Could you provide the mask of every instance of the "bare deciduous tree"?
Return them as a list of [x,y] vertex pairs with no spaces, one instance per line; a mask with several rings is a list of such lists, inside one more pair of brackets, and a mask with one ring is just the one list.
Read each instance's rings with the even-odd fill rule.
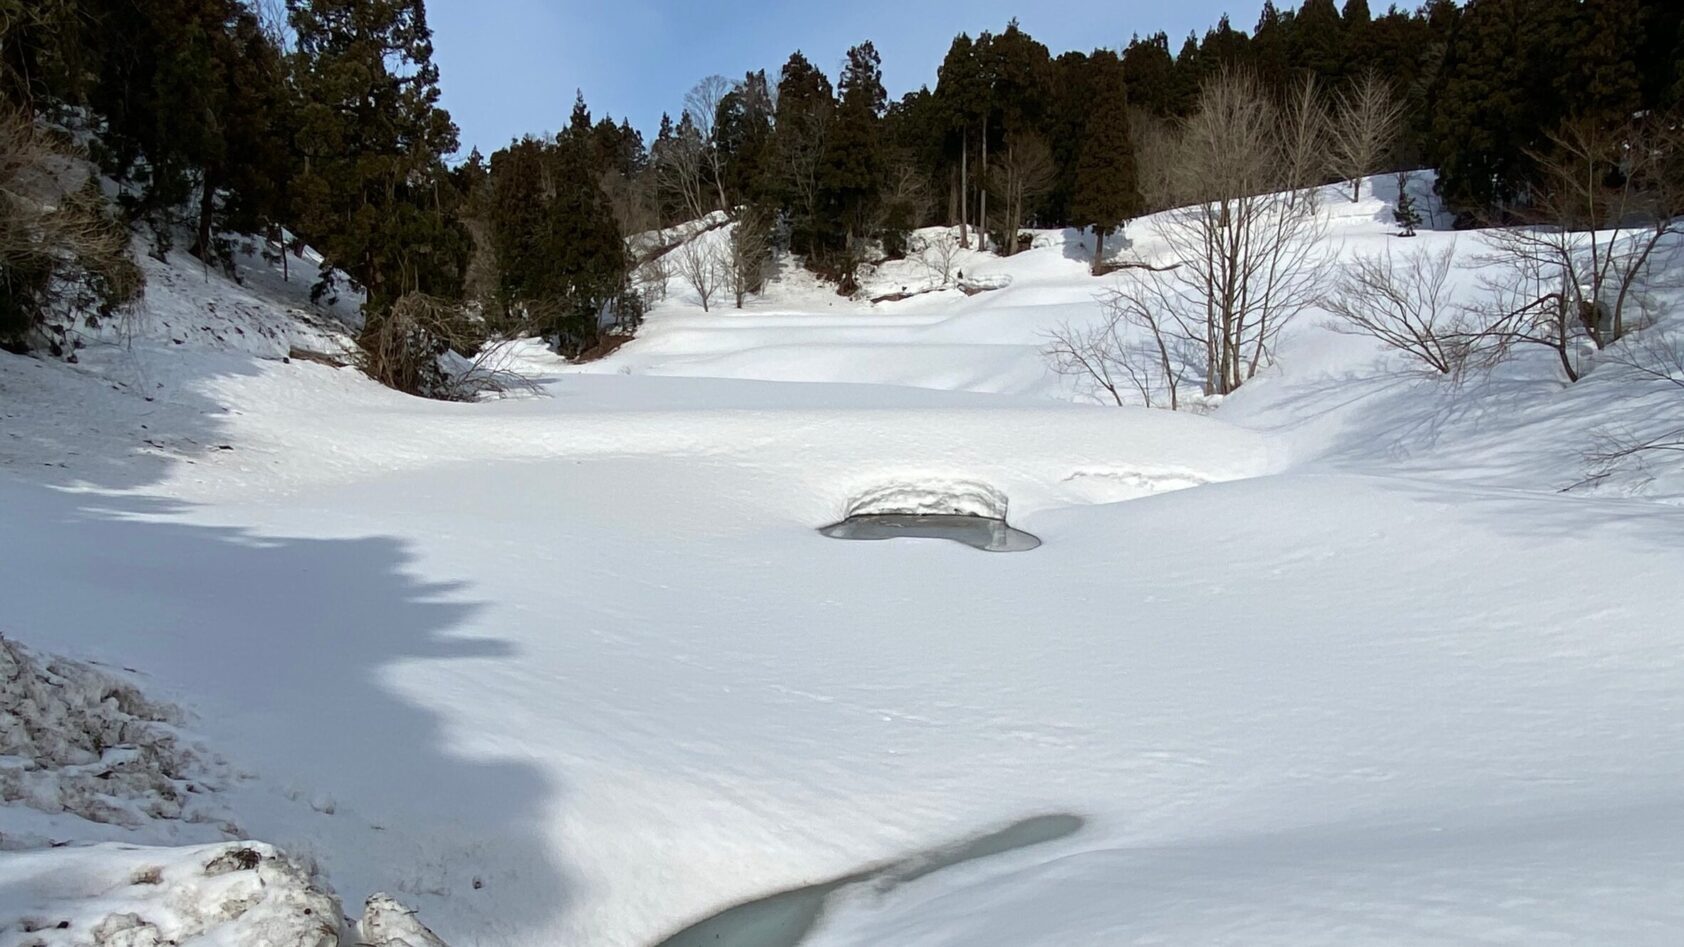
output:
[[734,296],[736,308],[742,309],[747,295],[761,290],[765,282],[766,268],[771,258],[772,246],[771,225],[764,212],[750,210],[740,215],[730,233],[729,281]]
[[1392,152],[1401,131],[1404,114],[1403,104],[1396,98],[1389,83],[1373,71],[1369,71],[1337,96],[1336,119],[1332,124],[1330,138],[1332,165],[1339,175],[1352,183],[1352,202],[1360,201],[1362,178],[1380,171]]
[[775,137],[777,174],[782,183],[795,198],[797,216],[811,220],[818,212],[818,182],[831,120],[830,109],[821,107],[809,112],[798,114],[779,124]]
[[701,219],[709,212],[704,179],[707,168],[707,147],[698,130],[691,126],[681,126],[681,130],[670,143],[658,150],[654,157],[660,182],[668,191],[678,194],[691,219]]
[[1279,184],[1288,194],[1293,205],[1314,209],[1319,186],[1324,182],[1329,166],[1332,129],[1320,84],[1313,73],[1307,73],[1288,93],[1281,108],[1280,123],[1277,135],[1280,166]]
[[1251,72],[1227,69],[1204,83],[1194,114],[1185,120],[1175,136],[1172,189],[1182,207],[1170,212],[1161,233],[1176,266],[1165,272],[1134,272],[1160,318],[1173,322],[1173,331],[1198,344],[1205,358],[1205,394],[1222,396],[1236,390],[1272,360],[1274,343],[1284,325],[1322,296],[1325,265],[1330,256],[1323,219],[1306,203],[1305,187],[1293,181],[1288,156],[1301,130],[1283,116]]
[[1044,140],[1032,134],[1019,134],[1008,138],[1004,154],[989,174],[989,188],[998,198],[1003,210],[1002,229],[1005,236],[1003,255],[1012,256],[1017,251],[1017,234],[1022,224],[1028,202],[1047,193],[1056,178],[1057,168],[1051,151]]
[[1548,152],[1536,156],[1542,174],[1524,225],[1491,230],[1485,238],[1492,251],[1483,257],[1489,329],[1516,344],[1538,344],[1553,349],[1567,381],[1578,381],[1585,369],[1583,349],[1604,350],[1654,318],[1655,291],[1678,283],[1677,263],[1684,248],[1684,131],[1673,119],[1644,117],[1613,129],[1588,121],[1570,122],[1552,137]]
[[1067,323],[1052,331],[1044,353],[1056,373],[1074,378],[1110,398],[1119,406],[1126,404],[1125,391],[1132,390],[1146,407],[1166,406],[1173,411],[1180,408],[1179,392],[1185,373],[1185,348],[1168,330],[1153,308],[1153,300],[1147,295],[1134,293],[1123,287],[1115,287],[1099,297],[1103,318],[1095,323],[1079,326]]
[[717,119],[720,103],[733,88],[733,84],[722,76],[710,75],[699,81],[685,96],[684,109],[699,133],[701,141],[701,164],[712,181],[717,199],[716,209],[731,210],[724,191],[718,135]]
[[1177,130],[1171,122],[1143,109],[1130,108],[1130,128],[1135,150],[1137,185],[1148,213],[1156,213],[1173,207],[1178,197],[1175,166],[1178,141]]
[[[1628,465],[1640,465],[1652,455],[1684,455],[1684,428],[1675,427],[1636,434],[1629,430],[1606,431],[1599,437],[1597,446],[1586,454],[1589,475],[1576,486],[1592,484],[1606,479]],[[1662,327],[1655,327],[1629,339],[1610,353],[1614,362],[1631,370],[1640,379],[1676,390],[1678,398],[1684,399],[1684,340],[1664,332]]]
[[672,275],[672,263],[668,254],[659,254],[640,263],[635,272],[634,281],[643,293],[646,299],[655,300],[663,300],[667,297],[669,281]]
[[1470,313],[1455,301],[1450,281],[1456,251],[1453,245],[1436,252],[1425,250],[1405,254],[1400,265],[1389,251],[1382,255],[1359,257],[1345,266],[1338,283],[1324,301],[1325,308],[1340,320],[1334,327],[1339,331],[1374,338],[1435,373],[1454,379],[1494,356],[1496,344],[1476,323]]
[[945,230],[924,241],[918,252],[918,259],[943,288],[953,283],[961,244],[951,230]]
[[634,174],[626,174],[618,170],[608,170],[601,175],[600,184],[622,234],[631,235],[658,229],[660,225],[660,215],[656,191],[652,177],[647,171]]
[[705,236],[684,242],[675,252],[677,256],[675,268],[677,273],[697,294],[705,312],[709,311],[712,298],[729,278],[730,268],[717,242]]

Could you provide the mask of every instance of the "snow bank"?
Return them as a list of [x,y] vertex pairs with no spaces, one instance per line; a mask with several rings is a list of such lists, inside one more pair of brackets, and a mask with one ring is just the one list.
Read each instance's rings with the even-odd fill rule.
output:
[[990,486],[974,482],[933,480],[924,482],[890,484],[870,490],[850,501],[847,508],[847,516],[883,514],[944,515],[968,515],[999,519],[1006,518],[1008,499],[1004,494]]
[[159,848],[107,844],[10,854],[0,861],[0,930],[7,944],[28,947],[333,947],[340,943],[341,914],[338,903],[314,883],[310,869],[264,843],[241,841],[201,847]]

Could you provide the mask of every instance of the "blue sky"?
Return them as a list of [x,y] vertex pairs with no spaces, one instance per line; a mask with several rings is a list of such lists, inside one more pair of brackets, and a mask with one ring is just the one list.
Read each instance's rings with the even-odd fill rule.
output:
[[762,67],[772,76],[792,51],[799,49],[834,78],[847,47],[870,38],[882,54],[886,85],[892,97],[935,81],[936,68],[955,33],[1002,29],[1012,17],[1054,52],[1124,46],[1132,33],[1168,32],[1176,43],[1191,29],[1205,30],[1227,9],[1238,27],[1250,30],[1263,0],[787,0],[746,3],[706,0],[433,0],[428,6],[446,105],[462,132],[463,153],[476,144],[487,154],[520,133],[553,131],[566,123],[576,88],[583,90],[595,116],[627,117],[648,136],[663,111],[679,112],[685,91],[703,76],[716,73],[732,78]]

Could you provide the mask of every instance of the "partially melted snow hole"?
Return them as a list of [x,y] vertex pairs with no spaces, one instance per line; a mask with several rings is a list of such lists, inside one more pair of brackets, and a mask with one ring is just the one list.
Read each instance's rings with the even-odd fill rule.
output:
[[819,530],[828,537],[847,540],[881,540],[901,538],[946,539],[991,552],[1011,552],[1032,550],[1042,544],[1036,536],[1008,525],[1005,518],[1007,503],[1006,496],[986,485],[968,482],[952,482],[936,484],[895,484],[869,492],[851,502],[844,519]]

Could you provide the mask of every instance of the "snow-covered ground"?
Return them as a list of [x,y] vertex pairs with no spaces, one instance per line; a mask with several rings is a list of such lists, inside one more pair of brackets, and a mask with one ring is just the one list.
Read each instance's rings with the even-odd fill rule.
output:
[[[1040,357],[1048,329],[1098,312],[1081,235],[1048,233],[1017,258],[962,255],[965,279],[1004,287],[967,296],[913,262],[890,264],[866,282],[871,294],[918,293],[876,305],[843,299],[791,269],[745,309],[703,312],[677,283],[634,343],[577,369],[532,348],[519,353],[544,395],[475,404],[420,402],[242,335],[187,338],[153,328],[91,342],[76,367],[0,355],[0,631],[40,651],[137,671],[147,697],[187,709],[173,726],[217,757],[216,811],[307,865],[349,905],[386,889],[453,945],[650,944],[737,902],[832,880],[811,944],[1430,943],[1676,943],[1684,933],[1684,591],[1684,477],[1659,464],[1581,490],[1583,452],[1608,424],[1684,427],[1684,398],[1608,367],[1567,389],[1529,358],[1460,388],[1406,374],[1375,348],[1304,316],[1285,341],[1279,367],[1204,416],[1087,405]],[[940,491],[957,484],[989,486],[1043,547],[995,555],[947,542],[838,543],[815,532],[873,491]],[[246,289],[180,266],[149,292],[150,324],[189,325],[196,307],[250,299],[252,319],[293,334],[304,283],[254,279]],[[986,857],[908,862],[1036,816],[1077,816],[1080,829]],[[1341,254],[1393,242],[1383,199],[1325,205]],[[151,821],[135,827],[62,825],[54,841],[201,845]],[[23,905],[31,891],[36,855],[0,855],[0,906]],[[1151,221],[1131,227],[1135,254],[1153,253]],[[0,831],[42,817],[4,806]]]

